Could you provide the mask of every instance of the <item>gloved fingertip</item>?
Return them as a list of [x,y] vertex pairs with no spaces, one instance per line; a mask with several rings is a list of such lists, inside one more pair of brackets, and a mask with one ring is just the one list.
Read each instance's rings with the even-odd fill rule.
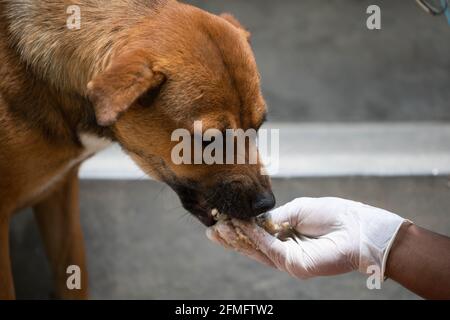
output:
[[275,224],[281,224],[287,222],[289,222],[291,218],[293,209],[292,203],[288,203],[284,205],[274,209],[266,213],[266,219],[271,222]]
[[260,227],[254,223],[247,222],[240,220],[236,219],[232,219],[231,222],[236,229],[236,227],[240,229],[244,232],[244,233],[249,234],[253,233]]
[[268,212],[268,216],[271,222],[275,224],[279,224],[288,223],[294,228],[304,217],[308,211],[304,208],[308,208],[314,200],[313,198],[308,198],[304,197],[302,198],[297,198],[283,205]]
[[208,239],[212,241],[216,241],[216,236],[215,238],[216,233],[214,229],[213,228],[209,228],[207,229],[206,229],[205,233]]
[[254,223],[251,223],[233,219],[232,222],[235,227],[240,229],[249,239],[259,247],[260,246],[266,246],[267,243],[271,242],[271,238],[273,238],[273,236],[271,235],[266,231],[265,230]]
[[218,245],[223,247],[227,249],[233,249],[233,247],[224,239],[223,239],[219,233],[214,227],[207,229],[205,233],[209,240]]

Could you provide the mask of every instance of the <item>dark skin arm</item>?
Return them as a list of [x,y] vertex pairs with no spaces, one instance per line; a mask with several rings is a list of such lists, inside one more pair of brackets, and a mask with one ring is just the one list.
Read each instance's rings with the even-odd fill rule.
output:
[[450,299],[450,238],[432,232],[412,224],[406,224],[401,227],[389,255],[386,268],[386,275],[390,278],[421,297],[428,299]]

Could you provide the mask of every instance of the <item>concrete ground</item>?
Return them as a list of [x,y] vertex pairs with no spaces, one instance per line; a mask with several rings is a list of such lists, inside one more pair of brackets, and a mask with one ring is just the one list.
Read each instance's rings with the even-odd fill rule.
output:
[[[162,184],[152,181],[82,181],[81,196],[82,221],[86,239],[92,295],[93,299],[165,299],[345,299],[415,299],[415,296],[391,281],[385,283],[382,290],[369,291],[365,286],[366,278],[356,273],[330,278],[322,278],[305,281],[295,280],[286,275],[257,264],[233,252],[229,252],[207,241],[204,235],[204,228],[194,219],[184,213],[175,194]],[[279,205],[298,196],[340,196],[362,201],[391,210],[413,220],[418,224],[450,236],[450,182],[448,177],[420,178],[348,178],[277,179],[273,182]],[[14,218],[11,236],[14,274],[19,298],[48,298],[51,291],[50,275],[35,225],[30,212],[25,212]]]
[[[270,108],[270,119],[277,121],[450,121],[450,91],[448,87],[450,80],[450,28],[443,17],[433,18],[420,9],[414,0],[393,1],[389,0],[330,0],[326,1],[308,0],[284,0],[280,1],[262,0],[193,0],[187,1],[214,13],[231,12],[252,32],[252,43],[262,76],[263,90]],[[382,11],[382,30],[370,32],[366,27],[367,7],[373,4],[379,5]]]

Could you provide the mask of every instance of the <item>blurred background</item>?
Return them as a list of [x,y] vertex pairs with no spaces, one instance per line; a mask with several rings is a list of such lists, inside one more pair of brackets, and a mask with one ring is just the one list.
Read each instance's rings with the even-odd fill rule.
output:
[[[341,0],[228,0],[188,1],[213,13],[231,12],[252,32],[252,43],[262,76],[264,93],[270,109],[269,126],[281,129],[281,150],[280,169],[273,182],[278,205],[300,196],[337,196],[361,201],[393,211],[437,232],[450,235],[450,57],[450,27],[444,17],[429,17],[413,0],[391,1]],[[82,222],[86,240],[92,299],[417,299],[414,295],[389,280],[383,284],[383,290],[367,290],[365,276],[355,274],[301,281],[260,265],[208,242],[204,234],[204,227],[184,212],[175,194],[165,185],[149,180],[115,147],[87,162],[82,171],[81,196]],[[18,298],[45,299],[51,295],[51,274],[31,212],[27,211],[14,218],[11,236],[14,274]],[[366,8],[372,4],[380,5],[382,12],[382,30],[373,31],[366,29]]]

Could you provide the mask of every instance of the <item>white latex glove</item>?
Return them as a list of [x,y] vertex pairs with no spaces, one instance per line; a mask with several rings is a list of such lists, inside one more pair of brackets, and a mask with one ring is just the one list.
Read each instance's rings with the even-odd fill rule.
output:
[[[206,234],[212,241],[234,249],[252,258],[302,279],[318,276],[334,275],[356,270],[366,274],[369,266],[378,266],[384,278],[385,265],[390,248],[400,227],[406,220],[393,213],[357,202],[336,198],[299,198],[270,212],[269,216],[274,224],[288,223],[299,235],[293,239],[282,241],[271,235],[255,224],[234,219],[230,222],[221,223],[208,229]],[[252,243],[254,247],[242,246],[236,239],[236,234],[242,232]]]

